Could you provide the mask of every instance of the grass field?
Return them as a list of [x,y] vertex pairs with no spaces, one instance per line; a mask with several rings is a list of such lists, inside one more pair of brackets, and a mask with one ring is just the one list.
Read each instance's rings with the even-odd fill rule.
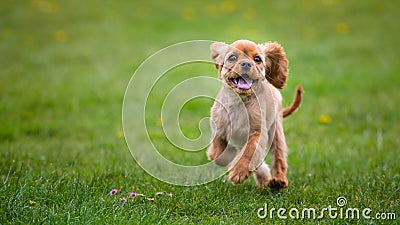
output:
[[[400,102],[400,65],[398,61],[400,49],[400,3],[396,1],[348,1],[332,0],[220,2],[160,1],[131,1],[123,3],[115,1],[75,1],[34,0],[30,1],[1,1],[0,6],[0,69],[0,224],[47,224],[137,224],[176,223],[225,224],[342,224],[346,223],[377,224],[400,224],[400,138],[399,108]],[[144,60],[155,52],[172,44],[189,40],[215,40],[229,43],[237,39],[250,39],[256,42],[277,41],[284,46],[290,62],[290,74],[287,87],[282,92],[286,106],[291,100],[295,86],[301,82],[305,90],[303,106],[295,115],[285,120],[285,129],[289,150],[289,189],[276,193],[259,188],[251,178],[241,185],[231,185],[225,176],[204,185],[185,187],[171,185],[157,180],[141,169],[133,159],[123,137],[121,119],[122,105],[125,89],[133,73]],[[259,218],[256,212],[266,204],[271,208],[299,209],[328,207],[371,209],[369,216],[396,214],[396,219],[387,220],[331,218],[326,214],[322,219],[281,219],[274,210],[273,218]],[[182,113],[183,132],[189,137],[198,136],[197,121],[208,114],[212,101],[200,101],[189,104]],[[168,147],[158,128],[159,114],[148,114],[149,128],[155,134],[151,137],[166,157],[181,159]],[[120,198],[127,197],[131,191],[146,195],[120,202]],[[206,158],[204,151],[192,158],[196,162],[204,162]],[[346,197],[347,205],[339,207],[336,201],[340,197]],[[216,71],[208,64],[207,71],[216,77]],[[113,188],[119,189],[118,195],[108,195]],[[158,191],[164,195],[155,196]]]

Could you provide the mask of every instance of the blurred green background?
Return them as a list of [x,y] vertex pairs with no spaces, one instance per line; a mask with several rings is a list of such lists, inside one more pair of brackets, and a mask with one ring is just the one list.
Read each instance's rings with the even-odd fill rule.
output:
[[[400,5],[398,1],[350,1],[328,0],[276,1],[173,1],[71,1],[34,0],[30,1],[1,1],[0,6],[0,148],[1,202],[9,202],[0,209],[2,221],[31,223],[33,217],[54,222],[72,222],[65,217],[68,211],[80,221],[97,221],[85,216],[84,207],[105,216],[97,219],[108,222],[139,221],[163,207],[169,211],[163,219],[168,222],[202,222],[223,220],[229,222],[247,223],[256,219],[255,214],[242,218],[241,212],[254,210],[266,200],[263,195],[282,204],[320,204],[328,199],[332,202],[345,191],[354,206],[368,206],[399,212],[399,144],[400,65],[398,61],[400,47]],[[284,122],[289,148],[289,177],[292,187],[282,195],[275,196],[261,191],[253,193],[255,185],[251,180],[243,186],[230,187],[228,183],[212,184],[217,193],[201,199],[192,190],[166,186],[146,175],[134,162],[124,142],[121,121],[122,103],[125,89],[133,73],[144,60],[160,49],[179,42],[191,40],[212,40],[230,43],[238,39],[249,39],[255,42],[277,41],[283,45],[290,62],[290,73],[287,87],[282,92],[286,106],[291,100],[295,86],[301,82],[305,90],[303,105],[298,113]],[[137,217],[120,212],[118,219],[106,216],[116,212],[104,210],[98,203],[98,197],[114,187],[139,189],[150,192],[161,188],[182,191],[184,197],[177,197],[176,202],[154,206],[140,211]],[[201,102],[189,106],[189,113],[201,117],[208,113],[211,102]],[[212,201],[227,192],[246,193],[251,196]],[[84,198],[88,192],[95,196],[86,202],[78,202],[68,205],[75,197]],[[61,180],[73,185],[59,191],[54,184]],[[188,206],[180,203],[196,195],[199,202]],[[36,200],[38,207],[25,212],[29,199]],[[195,136],[198,131],[190,126],[182,129]],[[202,186],[198,191],[205,195],[210,188]],[[225,209],[207,217],[214,210],[220,207]],[[156,216],[146,222],[156,222],[161,218]],[[76,191],[75,181],[84,189]],[[210,66],[209,71],[216,76],[216,71]],[[50,213],[55,208],[63,213]],[[65,200],[55,204],[65,194]],[[155,127],[159,118],[154,115]],[[39,202],[47,202],[39,207]]]

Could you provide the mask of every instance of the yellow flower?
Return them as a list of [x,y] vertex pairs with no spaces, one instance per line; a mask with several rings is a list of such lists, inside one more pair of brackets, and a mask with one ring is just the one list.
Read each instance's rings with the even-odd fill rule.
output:
[[29,200],[29,205],[32,206],[36,204],[36,202],[32,200]]
[[161,126],[162,124],[162,119],[160,118],[158,118],[156,123],[157,123],[158,126]]
[[327,115],[320,115],[318,119],[320,123],[325,124],[330,124],[331,122],[331,117]]
[[347,23],[341,22],[336,24],[336,28],[337,32],[344,35],[349,33],[349,25],[348,27]]
[[59,10],[59,6],[56,2],[43,0],[33,0],[31,3],[33,8],[37,9],[43,12],[50,13],[54,13],[58,11]]
[[232,1],[225,1],[221,3],[220,6],[222,12],[227,13],[233,13],[231,12],[235,11],[236,7],[234,2]]
[[58,30],[54,32],[54,37],[56,41],[61,42],[65,42],[67,39],[67,35],[65,31],[63,30]]
[[123,138],[124,136],[124,132],[121,130],[117,132],[118,139],[119,138]]

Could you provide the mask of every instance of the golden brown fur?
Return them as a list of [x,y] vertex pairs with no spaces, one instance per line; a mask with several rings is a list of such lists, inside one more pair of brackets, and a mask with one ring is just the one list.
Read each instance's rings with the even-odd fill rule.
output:
[[[302,87],[298,85],[293,103],[288,108],[282,109],[282,98],[278,89],[285,87],[288,70],[288,61],[282,47],[277,43],[269,42],[261,45],[245,40],[239,40],[230,45],[220,42],[216,42],[211,45],[211,56],[218,71],[218,76],[224,84],[217,96],[211,111],[211,123],[213,135],[213,139],[207,153],[209,159],[222,166],[229,166],[229,178],[233,184],[242,183],[254,171],[254,177],[258,185],[277,189],[288,187],[288,181],[286,177],[287,165],[286,159],[287,149],[283,128],[283,118],[296,111],[301,102]],[[272,159],[272,179],[268,166],[264,161],[266,150],[269,146]],[[237,150],[241,151],[236,155]]]

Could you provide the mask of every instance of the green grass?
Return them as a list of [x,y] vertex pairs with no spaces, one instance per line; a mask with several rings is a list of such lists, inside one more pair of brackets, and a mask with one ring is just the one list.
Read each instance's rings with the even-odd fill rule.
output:
[[[184,1],[174,4],[167,1],[132,1],[121,3],[114,1],[39,1],[0,2],[0,183],[0,223],[47,224],[61,223],[110,224],[143,223],[260,224],[269,223],[302,224],[330,224],[345,223],[398,224],[400,215],[399,117],[400,91],[400,65],[398,61],[400,47],[400,4],[395,1],[257,1],[242,3],[236,1],[191,3]],[[300,83],[305,87],[304,101],[300,110],[293,116],[285,120],[286,136],[289,148],[289,189],[276,193],[257,187],[251,178],[242,185],[232,186],[225,176],[210,183],[191,187],[176,186],[161,182],[144,172],[134,161],[122,137],[121,112],[124,91],[133,73],[147,57],[170,44],[197,39],[231,42],[237,39],[250,39],[256,42],[277,41],[284,46],[290,62],[290,74],[288,85],[282,92],[286,105],[290,102],[296,85]],[[369,206],[374,216],[376,212],[396,213],[397,220],[345,220],[325,218],[317,220],[282,220],[275,215],[273,219],[259,219],[256,211],[266,203],[270,207],[296,208],[336,206],[336,198],[346,196],[348,207],[363,209]],[[160,114],[154,113],[146,118],[152,132],[152,138],[163,154],[181,163],[205,162],[205,153],[180,158],[167,144],[157,124]],[[198,137],[197,121],[207,115],[212,102],[199,100],[188,104],[182,113],[183,132],[189,137]],[[132,191],[139,192],[149,197],[160,191],[173,193],[173,197],[161,196],[150,202],[140,197],[122,204],[118,200]],[[333,120],[328,124],[318,123],[319,115],[328,115]],[[121,190],[117,196],[107,195],[113,187]],[[210,64],[205,70],[216,77],[216,72]],[[162,103],[155,98],[154,105]],[[181,79],[192,76],[186,73]]]

